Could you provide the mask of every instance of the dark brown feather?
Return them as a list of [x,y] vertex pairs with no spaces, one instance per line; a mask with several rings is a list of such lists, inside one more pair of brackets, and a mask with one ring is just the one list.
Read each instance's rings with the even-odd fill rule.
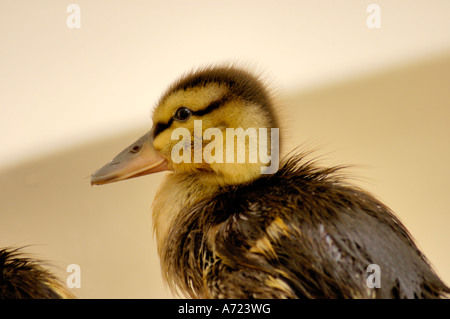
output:
[[43,262],[24,256],[18,248],[12,249],[5,248],[0,250],[0,299],[50,299],[73,298],[72,294],[70,293],[58,279],[45,268]]

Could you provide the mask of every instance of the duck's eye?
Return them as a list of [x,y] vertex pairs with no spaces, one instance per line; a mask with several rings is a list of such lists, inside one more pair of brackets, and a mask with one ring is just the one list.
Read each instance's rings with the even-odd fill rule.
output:
[[185,107],[181,107],[175,112],[174,119],[181,122],[187,121],[191,116],[193,112],[189,109]]

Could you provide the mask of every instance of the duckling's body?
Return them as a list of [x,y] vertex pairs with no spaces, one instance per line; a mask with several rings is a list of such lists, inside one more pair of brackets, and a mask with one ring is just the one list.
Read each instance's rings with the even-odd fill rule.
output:
[[[423,255],[416,247],[407,230],[388,208],[368,193],[345,182],[338,168],[318,168],[314,163],[306,161],[301,154],[288,157],[275,174],[263,174],[261,169],[269,165],[260,159],[255,162],[218,163],[204,158],[200,161],[175,162],[173,150],[179,142],[175,133],[177,128],[185,129],[195,141],[202,136],[194,135],[194,120],[202,120],[204,133],[210,128],[217,128],[224,133],[227,128],[279,128],[272,101],[261,81],[245,71],[231,67],[214,67],[198,71],[186,76],[169,88],[158,103],[153,118],[154,128],[92,176],[92,184],[103,184],[165,170],[171,171],[161,186],[153,205],[153,217],[163,275],[172,289],[190,297],[205,298],[440,298],[450,291],[434,272]],[[377,264],[381,273],[381,285],[378,289],[368,285],[368,266]],[[269,143],[272,157],[279,150],[278,141],[271,139]],[[194,153],[194,147],[190,143],[185,150]],[[202,150],[207,149],[208,143],[202,140]],[[247,154],[253,150],[251,146],[245,145]]]
[[[311,164],[302,165],[302,157],[298,156],[285,163],[276,174],[264,176],[247,184],[222,188],[196,203],[189,203],[179,211],[159,249],[164,272],[168,283],[193,297],[208,298],[438,298],[446,288],[429,266],[425,258],[416,247],[404,227],[388,208],[364,191],[347,185],[335,174],[338,169],[320,169]],[[368,266],[372,264],[378,264],[381,270],[381,288],[369,288],[367,282],[369,275]],[[156,197],[155,206],[160,201]]]

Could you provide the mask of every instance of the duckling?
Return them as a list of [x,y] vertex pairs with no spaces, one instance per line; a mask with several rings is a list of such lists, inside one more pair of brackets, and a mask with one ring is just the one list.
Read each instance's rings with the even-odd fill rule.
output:
[[[222,65],[200,69],[181,77],[161,97],[154,111],[152,129],[91,176],[91,185],[97,185],[115,182],[163,171],[170,171],[160,186],[153,203],[153,221],[163,277],[174,293],[194,298],[441,298],[447,296],[450,290],[440,279],[415,244],[406,228],[388,207],[367,192],[346,182],[341,167],[321,167],[314,161],[306,160],[308,152],[294,152],[284,158],[275,171],[268,173],[263,170],[272,164],[260,156],[251,160],[250,154],[261,149],[270,150],[271,162],[275,161],[280,150],[276,133],[268,137],[265,145],[251,146],[251,130],[263,128],[275,132],[279,127],[273,97],[260,77],[242,68]],[[242,128],[246,132],[244,149],[236,147],[237,135],[226,134],[232,129]],[[370,285],[368,271],[375,264],[380,272],[380,285]],[[238,150],[245,150],[245,154],[238,160]]]
[[32,258],[26,257],[21,253],[20,249],[14,248],[4,248],[0,250],[0,299],[70,299],[74,297],[56,277],[56,276],[46,269],[41,261]]

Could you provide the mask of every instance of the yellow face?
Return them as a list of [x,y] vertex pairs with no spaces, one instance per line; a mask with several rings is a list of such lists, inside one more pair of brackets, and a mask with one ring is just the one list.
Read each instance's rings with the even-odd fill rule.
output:
[[152,130],[122,151],[110,162],[95,172],[90,179],[92,184],[104,184],[168,170],[181,174],[196,174],[202,182],[223,185],[230,185],[242,183],[258,178],[262,174],[270,174],[278,169],[278,131],[270,98],[263,85],[257,78],[244,71],[230,67],[218,67],[198,71],[176,82],[164,95],[154,111]]
[[[245,144],[245,161],[240,163],[238,157],[238,137],[228,134],[227,129],[242,128],[246,130],[250,128],[258,133],[258,129],[270,127],[269,120],[260,106],[245,101],[239,97],[232,94],[227,85],[212,82],[199,86],[175,91],[164,98],[156,108],[153,115],[153,146],[163,157],[167,159],[169,168],[178,173],[198,173],[203,174],[205,178],[211,177],[216,181],[222,179],[224,183],[235,184],[256,178],[260,175],[261,164],[258,157],[253,161],[249,154],[253,147],[248,138]],[[180,119],[178,115],[180,108],[187,108],[190,115]],[[228,148],[228,142],[233,139],[233,149]]]

